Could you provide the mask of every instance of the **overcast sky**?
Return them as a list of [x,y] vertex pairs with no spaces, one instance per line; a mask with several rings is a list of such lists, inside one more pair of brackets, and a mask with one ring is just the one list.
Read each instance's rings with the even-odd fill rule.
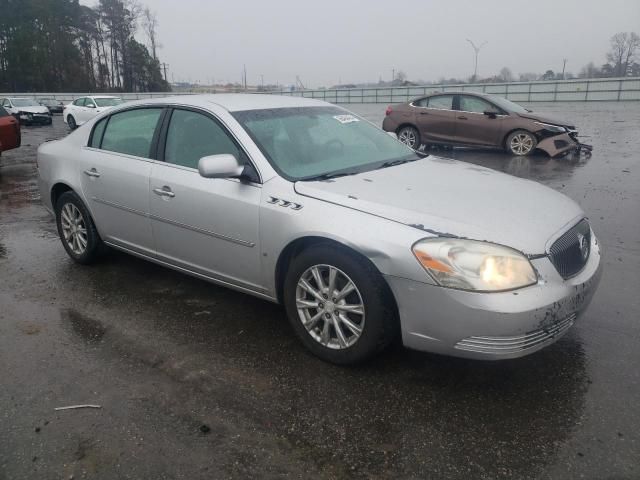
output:
[[410,80],[437,80],[443,77],[469,77],[473,72],[473,49],[464,39],[469,38],[478,43],[488,41],[480,52],[478,74],[482,76],[494,75],[505,65],[516,74],[526,72],[562,71],[562,58],[568,58],[567,71],[577,73],[587,62],[604,63],[610,37],[618,31],[640,31],[640,0],[402,0],[357,0],[139,0],[158,14],[160,41],[163,46],[159,53],[161,60],[169,64],[169,79],[199,82],[239,82],[244,62],[249,84],[259,84],[262,73],[265,83],[293,84],[298,74],[305,86],[313,87],[391,79],[392,69],[405,71]]

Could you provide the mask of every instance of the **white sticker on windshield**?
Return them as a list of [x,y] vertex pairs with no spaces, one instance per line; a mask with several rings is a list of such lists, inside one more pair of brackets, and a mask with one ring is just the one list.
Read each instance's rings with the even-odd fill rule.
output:
[[333,117],[334,118],[340,122],[340,123],[345,124],[359,121],[360,120],[352,115],[338,115]]

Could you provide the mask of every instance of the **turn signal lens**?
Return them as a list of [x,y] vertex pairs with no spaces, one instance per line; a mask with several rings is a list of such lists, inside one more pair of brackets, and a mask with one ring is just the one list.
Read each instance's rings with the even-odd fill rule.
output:
[[521,253],[505,246],[472,240],[435,238],[422,240],[413,246],[413,252],[419,262],[431,275],[437,283],[445,287],[467,290],[480,291],[502,291],[520,288],[534,284],[537,280],[537,276],[529,260]]

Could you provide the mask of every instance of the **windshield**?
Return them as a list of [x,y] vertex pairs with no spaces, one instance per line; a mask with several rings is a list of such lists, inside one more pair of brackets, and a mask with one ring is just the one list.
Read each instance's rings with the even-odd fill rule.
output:
[[35,100],[31,99],[12,99],[11,101],[14,106],[19,107],[23,107],[40,106]]
[[521,106],[502,97],[494,96],[492,95],[487,97],[494,103],[503,109],[509,112],[518,113],[528,113],[528,110]]
[[122,99],[118,98],[94,98],[94,100],[98,107],[104,107],[115,106],[120,104],[123,103]]
[[337,107],[299,107],[233,112],[234,116],[249,134],[276,170],[289,180],[301,180],[341,173],[352,173],[374,169],[391,162],[413,159],[417,157],[415,152],[386,133],[367,122]]

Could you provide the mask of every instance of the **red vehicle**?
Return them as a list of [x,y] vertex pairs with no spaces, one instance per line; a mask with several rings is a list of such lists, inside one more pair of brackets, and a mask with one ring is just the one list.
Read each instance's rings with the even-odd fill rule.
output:
[[17,148],[21,145],[21,134],[19,122],[2,107],[0,105],[0,152],[12,149]]

